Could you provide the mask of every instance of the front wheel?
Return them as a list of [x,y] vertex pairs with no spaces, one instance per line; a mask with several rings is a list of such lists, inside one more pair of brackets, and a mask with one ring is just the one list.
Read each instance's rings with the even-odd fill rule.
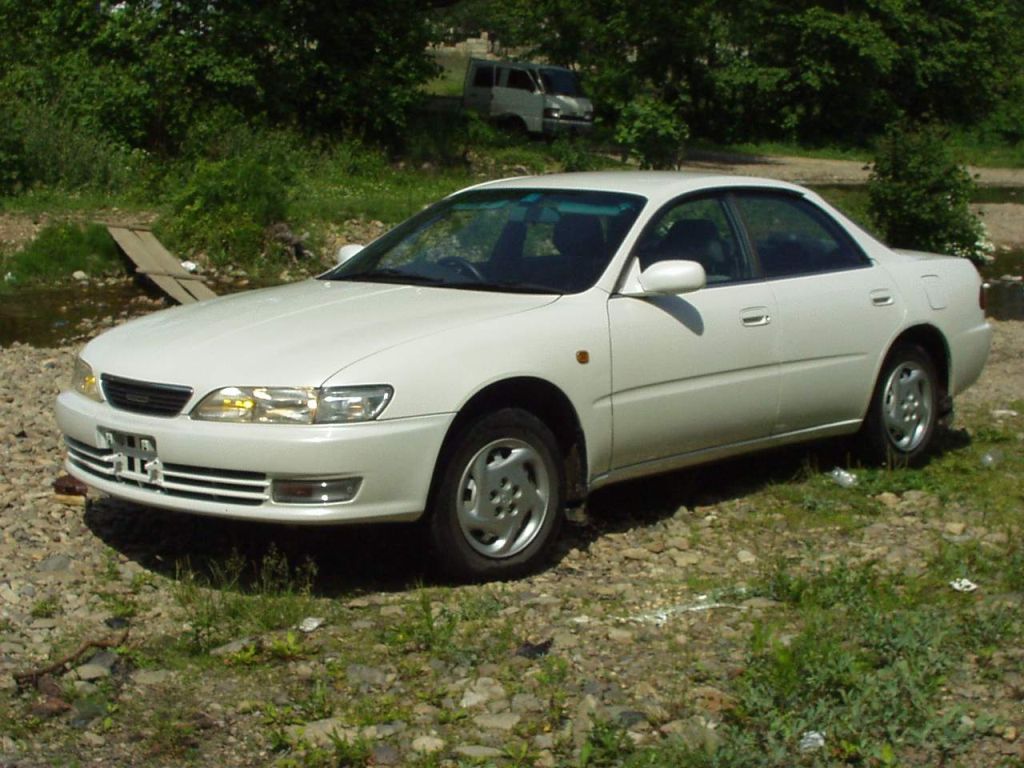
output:
[[862,440],[868,459],[891,466],[906,466],[919,460],[927,451],[932,441],[938,420],[939,386],[938,376],[932,359],[922,348],[915,345],[900,345],[893,348],[883,365],[862,430]]
[[453,448],[437,471],[441,474],[430,505],[430,530],[433,547],[443,568],[456,578],[473,580],[514,578],[535,569],[544,563],[561,527],[565,477],[557,442],[545,424],[528,412],[517,409],[505,409],[482,417],[457,436]]

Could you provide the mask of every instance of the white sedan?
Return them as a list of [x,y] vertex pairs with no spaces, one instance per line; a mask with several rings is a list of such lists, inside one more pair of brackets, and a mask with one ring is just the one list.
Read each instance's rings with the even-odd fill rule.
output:
[[978,273],[966,259],[890,250],[805,188],[765,179],[676,173],[593,173],[520,178],[483,184],[445,198],[362,249],[347,247],[338,266],[315,279],[167,310],[128,323],[88,343],[78,359],[72,385],[56,402],[71,474],[113,497],[184,512],[278,522],[315,524],[423,519],[437,559],[462,579],[516,576],[543,563],[560,528],[564,510],[605,484],[798,441],[856,433],[868,459],[902,465],[920,458],[952,408],[952,398],[978,379],[991,343]]

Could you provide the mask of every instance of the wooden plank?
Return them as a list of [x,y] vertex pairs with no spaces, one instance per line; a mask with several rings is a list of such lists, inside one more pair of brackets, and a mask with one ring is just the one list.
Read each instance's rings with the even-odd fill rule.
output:
[[148,230],[138,230],[135,234],[157,260],[159,269],[164,269],[173,276],[186,281],[183,286],[196,300],[200,301],[216,297],[215,293],[195,276],[185,270],[174,256],[170,254],[154,235]]
[[[157,262],[135,232],[126,227],[108,226],[108,231],[122,249],[144,274],[148,272],[159,273],[163,271]],[[181,304],[188,304],[193,303],[198,299],[183,287],[175,278],[161,274],[146,275],[162,290]]]

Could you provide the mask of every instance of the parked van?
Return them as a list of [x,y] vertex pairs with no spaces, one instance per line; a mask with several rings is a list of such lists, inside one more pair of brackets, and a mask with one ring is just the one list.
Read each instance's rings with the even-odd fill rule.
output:
[[554,135],[565,132],[583,132],[591,129],[593,122],[593,105],[585,95],[576,74],[567,68],[524,62],[495,61],[475,58],[470,60],[465,79],[463,104],[466,109],[472,109],[508,127],[536,134]]

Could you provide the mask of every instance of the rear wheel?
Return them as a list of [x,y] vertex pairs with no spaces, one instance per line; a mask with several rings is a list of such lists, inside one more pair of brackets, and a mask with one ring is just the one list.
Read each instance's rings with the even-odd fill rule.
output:
[[471,580],[513,578],[536,569],[544,563],[561,527],[565,480],[556,440],[545,424],[528,412],[517,409],[506,409],[481,417],[458,436],[447,460],[439,468],[440,475],[430,507],[430,534],[435,551],[444,570],[458,578]]
[[938,419],[939,403],[939,382],[935,366],[930,356],[918,345],[901,344],[893,348],[884,363],[874,392],[868,415],[862,428],[862,441],[868,459],[891,466],[905,466],[916,462],[926,453],[933,439]]

